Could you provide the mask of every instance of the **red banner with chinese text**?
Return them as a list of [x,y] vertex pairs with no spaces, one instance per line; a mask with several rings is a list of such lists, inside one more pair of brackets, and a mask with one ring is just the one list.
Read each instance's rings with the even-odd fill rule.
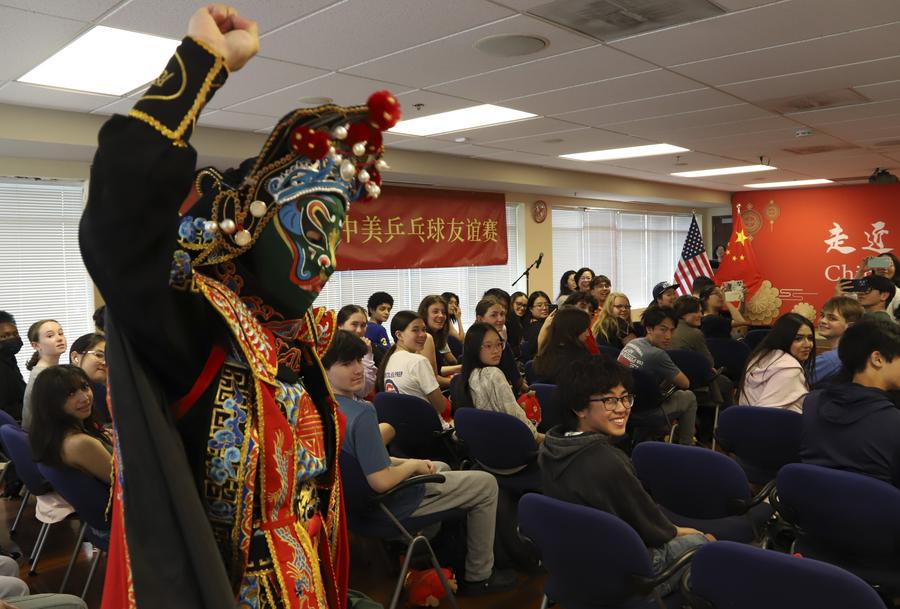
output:
[[760,272],[764,281],[757,294],[751,321],[755,323],[770,323],[782,313],[793,311],[808,315],[820,312],[822,304],[834,294],[836,280],[853,277],[867,257],[888,253],[900,254],[900,184],[887,184],[735,193],[732,198],[733,215],[739,203],[745,230],[752,239],[752,246]]
[[504,194],[397,187],[386,185],[376,201],[359,201],[351,205],[350,213],[344,223],[342,243],[338,251],[338,271],[350,270],[396,268],[421,268],[494,265],[507,263],[507,238]]

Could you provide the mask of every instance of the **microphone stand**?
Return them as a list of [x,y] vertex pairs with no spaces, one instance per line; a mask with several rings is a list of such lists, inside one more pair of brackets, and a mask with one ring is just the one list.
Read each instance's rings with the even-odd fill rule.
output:
[[526,281],[526,289],[525,291],[526,295],[530,295],[529,285],[529,281],[530,271],[538,264],[542,257],[539,255],[532,264],[525,269],[525,271],[510,285],[514,286],[524,277]]

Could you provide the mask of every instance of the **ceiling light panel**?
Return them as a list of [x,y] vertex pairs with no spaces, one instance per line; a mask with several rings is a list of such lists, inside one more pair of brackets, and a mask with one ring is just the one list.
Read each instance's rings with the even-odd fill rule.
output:
[[486,104],[417,118],[401,121],[389,131],[393,133],[421,136],[427,136],[461,131],[533,118],[538,115],[530,113],[488,104]]
[[670,173],[673,176],[691,178],[726,175],[748,173],[764,171],[776,170],[777,167],[766,165],[751,165],[747,166],[741,166],[717,168],[683,172]]
[[101,26],[96,26],[17,80],[26,83],[86,92],[113,95],[124,95],[138,88],[157,77],[162,71],[180,41]]
[[829,184],[834,182],[828,179],[809,179],[807,180],[781,181],[782,182],[765,182],[761,183],[745,184],[744,187],[753,188],[785,188]]
[[578,153],[558,155],[562,158],[583,161],[600,161],[644,157],[689,152],[689,149],[667,144],[658,144],[612,149],[600,150]]

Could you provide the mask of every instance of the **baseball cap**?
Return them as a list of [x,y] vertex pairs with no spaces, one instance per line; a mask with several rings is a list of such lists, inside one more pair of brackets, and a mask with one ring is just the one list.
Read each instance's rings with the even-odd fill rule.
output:
[[662,281],[655,285],[652,291],[652,293],[654,300],[659,298],[666,290],[671,289],[676,290],[677,286],[666,281]]

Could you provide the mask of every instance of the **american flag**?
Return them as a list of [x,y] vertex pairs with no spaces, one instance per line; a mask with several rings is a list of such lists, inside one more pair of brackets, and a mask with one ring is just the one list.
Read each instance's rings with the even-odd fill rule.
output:
[[692,216],[692,221],[680,257],[677,261],[675,275],[675,280],[679,286],[681,293],[687,295],[691,295],[693,281],[700,276],[704,276],[712,278],[714,274],[703,244],[699,227],[695,216]]

